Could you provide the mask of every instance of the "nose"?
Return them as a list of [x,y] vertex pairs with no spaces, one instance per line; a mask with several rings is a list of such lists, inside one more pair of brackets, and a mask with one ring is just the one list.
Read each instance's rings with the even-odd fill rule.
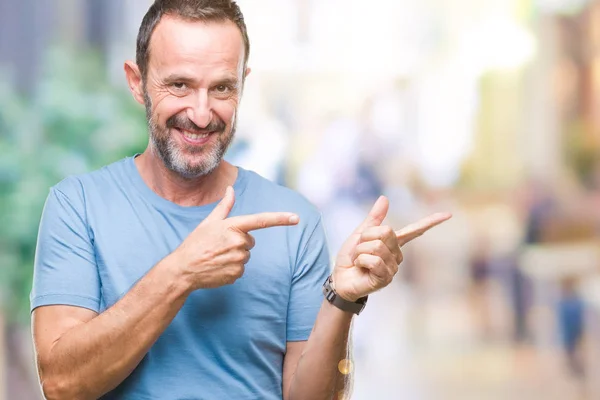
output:
[[198,127],[203,128],[209,125],[212,117],[212,113],[209,100],[208,91],[204,89],[200,89],[195,97],[195,103],[186,110],[187,115],[190,120],[195,123]]

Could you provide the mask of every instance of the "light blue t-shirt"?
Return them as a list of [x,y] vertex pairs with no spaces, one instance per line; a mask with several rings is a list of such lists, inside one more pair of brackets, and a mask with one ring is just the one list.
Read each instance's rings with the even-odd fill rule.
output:
[[[180,311],[131,375],[104,399],[237,399],[282,399],[282,367],[287,341],[302,341],[308,339],[322,300],[321,285],[331,270],[321,215],[308,201],[292,190],[276,185],[253,172],[238,168],[238,177],[234,185],[236,201],[230,216],[276,211],[296,212],[301,218],[297,226],[268,228],[251,232],[257,241],[243,275],[234,284],[214,289],[200,289],[191,294]],[[58,304],[84,307],[100,313],[114,304],[159,261],[178,247],[187,236],[213,209],[217,203],[198,207],[183,207],[164,199],[151,190],[142,179],[131,156],[91,173],[67,178],[52,188],[45,205],[39,231],[30,308]]]

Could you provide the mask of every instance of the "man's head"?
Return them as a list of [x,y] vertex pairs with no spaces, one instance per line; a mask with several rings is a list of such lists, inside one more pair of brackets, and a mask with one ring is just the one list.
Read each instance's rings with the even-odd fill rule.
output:
[[152,150],[164,163],[166,167],[187,178],[193,178],[208,174],[218,166],[235,133],[237,109],[245,77],[249,72],[247,66],[249,43],[243,16],[233,0],[156,0],[143,19],[138,35],[136,63],[126,62],[125,69],[130,87],[136,99],[146,107]]

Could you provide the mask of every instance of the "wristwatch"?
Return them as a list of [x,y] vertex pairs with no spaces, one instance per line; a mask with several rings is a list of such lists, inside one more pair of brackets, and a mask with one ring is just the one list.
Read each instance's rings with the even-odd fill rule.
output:
[[340,309],[347,312],[351,312],[357,315],[359,315],[365,307],[367,302],[368,296],[363,297],[358,299],[355,303],[344,299],[336,293],[332,285],[332,279],[331,274],[326,280],[323,285],[323,293],[325,297],[331,304]]

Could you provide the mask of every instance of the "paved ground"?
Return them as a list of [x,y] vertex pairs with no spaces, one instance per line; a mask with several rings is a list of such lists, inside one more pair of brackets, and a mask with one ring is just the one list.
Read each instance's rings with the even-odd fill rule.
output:
[[[499,289],[486,298],[491,308],[487,310],[491,327],[484,329],[485,310],[481,309],[481,300],[475,301],[473,296],[460,293],[430,296],[417,300],[407,288],[397,285],[372,296],[365,312],[355,323],[356,361],[355,400],[442,399],[478,400],[515,399],[575,400],[593,398],[586,394],[581,383],[566,372],[560,350],[551,344],[514,346],[509,339],[510,328],[505,326],[508,309],[502,309],[504,300]],[[553,328],[548,319],[539,318],[538,329],[551,333]]]

